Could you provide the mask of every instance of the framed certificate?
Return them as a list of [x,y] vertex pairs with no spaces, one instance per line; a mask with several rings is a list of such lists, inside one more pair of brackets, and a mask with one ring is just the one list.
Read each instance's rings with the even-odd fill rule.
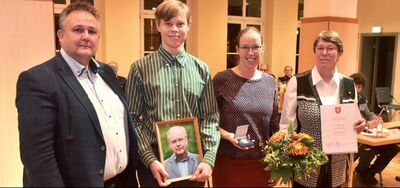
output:
[[189,179],[193,174],[197,168],[198,164],[203,160],[203,156],[201,144],[200,139],[199,127],[197,118],[193,117],[194,118],[188,118],[175,120],[155,122],[158,146],[160,157],[160,161],[164,166],[169,176],[167,181],[174,182]]
[[361,117],[360,113],[355,103],[349,103],[351,104],[327,105],[321,105],[321,119],[322,145],[323,151],[327,154],[352,153],[357,153],[358,149],[357,140],[357,135],[356,130],[353,129],[353,124],[357,119]]

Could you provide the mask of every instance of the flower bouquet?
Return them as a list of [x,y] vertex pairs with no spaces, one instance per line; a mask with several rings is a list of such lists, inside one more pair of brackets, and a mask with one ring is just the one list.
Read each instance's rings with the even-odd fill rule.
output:
[[265,156],[262,160],[263,163],[267,165],[266,170],[270,171],[272,180],[277,180],[281,177],[283,183],[287,184],[290,180],[309,176],[311,173],[316,171],[318,166],[322,165],[328,161],[326,154],[322,151],[314,146],[314,138],[309,135],[304,133],[294,134],[294,129],[292,123],[289,123],[288,132],[282,132],[280,131],[275,133],[270,137],[269,141],[263,151],[264,151]]

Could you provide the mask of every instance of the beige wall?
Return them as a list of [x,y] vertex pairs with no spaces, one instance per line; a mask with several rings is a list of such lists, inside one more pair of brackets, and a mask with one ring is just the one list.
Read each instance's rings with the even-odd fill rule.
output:
[[[51,0],[2,0],[0,8],[0,61],[3,66],[0,70],[0,146],[1,150],[0,161],[0,186],[22,186],[22,166],[20,162],[17,123],[17,114],[15,106],[15,86],[17,77],[19,73],[54,56],[54,47],[53,14]],[[139,0],[95,0],[95,4],[102,16],[101,44],[96,57],[105,62],[113,60],[118,61],[120,68],[120,74],[124,76],[128,74],[130,64],[140,57],[140,39]],[[193,12],[193,23],[189,36],[187,46],[188,51],[197,56],[208,64],[213,75],[217,72],[225,69],[226,61],[226,22],[227,0],[191,0],[189,5]],[[295,28],[297,9],[295,0],[266,0],[266,22],[264,36],[266,47],[264,59],[271,64],[272,72],[278,76],[282,74],[283,66],[294,63],[295,54]],[[400,0],[359,0],[357,13],[358,27],[348,26],[342,28],[334,22],[329,23],[342,32],[354,32],[353,29],[358,29],[360,33],[370,33],[372,25],[382,25],[383,32],[400,33]],[[358,69],[358,59],[342,61],[337,66],[345,66],[339,69],[354,71]],[[345,45],[345,54],[356,54],[351,58],[357,58],[359,42]],[[310,27],[304,27],[304,33],[317,33],[323,28],[327,27],[324,23]],[[396,55],[395,80],[400,80],[400,58]],[[400,99],[400,82],[394,82],[395,97]],[[304,44],[305,47],[300,49],[312,54],[312,47],[308,44]],[[310,34],[309,39],[299,41],[303,43],[311,43],[315,36]],[[400,40],[398,40],[397,54],[400,53]],[[350,35],[345,37],[358,37]]]
[[331,22],[329,27],[333,30],[337,31],[340,35],[343,42],[344,53],[343,54],[340,58],[337,64],[337,67],[339,71],[343,74],[348,76],[356,72],[358,72],[358,64],[355,62],[358,62],[357,58],[358,56],[358,24],[354,23]]
[[22,166],[19,154],[19,145],[17,121],[17,113],[15,105],[16,85],[16,81],[20,72],[40,63],[55,55],[55,49],[53,17],[53,6],[51,0],[46,1],[22,0],[2,0],[0,8],[0,60],[2,67],[0,70],[0,148],[0,186],[22,186]]
[[265,52],[265,63],[269,64],[271,73],[277,77],[285,75],[283,71],[285,66],[289,65],[295,68],[296,46],[296,42],[297,20],[297,16],[298,0],[266,0],[266,16],[265,26],[266,30],[264,34]]
[[[371,33],[372,26],[382,26],[382,33],[400,33],[400,0],[359,0],[358,8],[359,30],[360,33]],[[399,100],[400,98],[400,50],[400,35],[398,35],[397,44],[397,51],[395,56],[396,60],[394,68],[395,73],[393,79],[392,89],[394,90],[394,97]]]
[[188,39],[188,52],[191,53],[207,63],[210,69],[212,76],[218,72],[226,69],[226,54],[227,46],[226,48],[227,34],[227,0],[192,0],[190,3],[191,10],[193,11],[193,22],[191,27],[190,36]]
[[101,51],[99,51],[100,60],[104,62],[115,61],[118,63],[119,69],[118,73],[126,78],[128,74],[130,66],[134,61],[140,58],[140,33],[139,6],[139,0],[98,0],[99,7],[103,5],[100,13],[103,21],[101,37]]
[[340,17],[351,18],[356,18],[357,8],[357,4],[358,0],[304,0],[304,9],[311,10],[313,11],[305,11],[304,13],[304,17],[307,18],[313,17],[330,16]]
[[[300,49],[299,52],[300,55],[299,60],[298,72],[303,72],[312,68],[316,62],[313,50],[313,43],[316,36],[323,30],[332,30],[338,32],[343,42],[344,52],[337,64],[338,71],[345,75],[349,75],[358,71],[357,63],[358,51],[358,21],[355,17],[357,12],[357,0],[351,0],[344,2],[344,0],[327,0],[323,2],[318,0],[304,0],[304,18],[301,22]],[[319,7],[323,7],[324,6],[327,11],[323,12]]]

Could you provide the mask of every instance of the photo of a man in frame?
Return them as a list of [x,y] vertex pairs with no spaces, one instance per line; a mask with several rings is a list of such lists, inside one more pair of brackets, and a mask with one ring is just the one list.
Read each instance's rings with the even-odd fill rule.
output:
[[173,153],[169,158],[165,160],[164,165],[166,170],[168,174],[168,178],[170,179],[182,177],[192,175],[195,171],[197,167],[200,162],[199,156],[198,154],[190,153],[188,150],[188,138],[186,130],[183,126],[173,126],[168,130],[167,134],[167,138],[169,145],[169,147]]

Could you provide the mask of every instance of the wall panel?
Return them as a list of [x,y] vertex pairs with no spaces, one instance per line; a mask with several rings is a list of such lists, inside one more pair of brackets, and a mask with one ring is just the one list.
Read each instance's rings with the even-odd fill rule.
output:
[[20,72],[40,63],[54,56],[55,50],[53,12],[53,4],[51,0],[2,0],[0,8],[0,60],[2,68],[0,70],[0,148],[1,152],[0,157],[0,186],[22,186],[22,165],[20,161],[17,121],[17,111],[15,105],[16,81]]

